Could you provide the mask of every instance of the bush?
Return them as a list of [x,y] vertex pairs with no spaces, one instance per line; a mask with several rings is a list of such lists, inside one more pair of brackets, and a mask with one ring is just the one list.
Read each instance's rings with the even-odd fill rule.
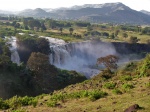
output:
[[118,89],[114,89],[111,91],[115,94],[122,94],[122,92]]
[[123,90],[128,91],[133,88],[135,87],[131,84],[123,84],[122,86]]
[[9,106],[12,108],[17,109],[17,108],[22,106],[21,97],[14,96],[13,98],[12,96],[12,98],[8,100]]
[[150,82],[149,82],[145,84],[147,88],[150,88]]
[[84,90],[84,91],[75,92],[67,94],[64,94],[60,93],[52,95],[50,99],[47,103],[47,106],[51,107],[55,107],[58,101],[63,101],[64,103],[64,100],[69,99],[83,98],[87,97],[86,98],[88,97],[91,101],[94,101],[107,95],[107,93],[102,91],[97,90],[89,91]]
[[50,107],[55,107],[57,103],[57,101],[48,100],[50,101],[47,102],[47,106]]
[[32,100],[33,98],[26,96],[24,97],[23,97],[21,102],[23,106],[24,106],[28,105],[32,103]]
[[110,89],[114,89],[116,85],[116,84],[112,82],[109,82],[104,84],[104,88]]
[[34,108],[36,106],[38,101],[37,98],[29,97],[27,96],[23,97],[19,97],[15,96],[10,99],[6,101],[8,102],[10,108],[12,108],[16,109],[22,106],[33,105]]
[[9,107],[8,103],[6,102],[1,98],[0,99],[0,109],[8,109]]
[[132,79],[133,78],[129,75],[123,75],[122,77],[121,75],[121,80],[124,81],[131,81]]
[[150,76],[150,55],[149,53],[143,61],[142,64],[138,67],[137,72],[139,77],[143,77]]
[[89,99],[92,101],[94,101],[107,95],[107,93],[106,92],[98,91],[94,91],[89,94]]

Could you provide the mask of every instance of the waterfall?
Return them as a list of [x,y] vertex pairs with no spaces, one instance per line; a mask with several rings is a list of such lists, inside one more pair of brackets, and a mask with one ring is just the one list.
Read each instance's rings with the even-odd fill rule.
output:
[[17,63],[19,66],[20,62],[20,58],[17,50],[16,37],[11,37],[6,39],[8,39],[8,42],[5,44],[9,45],[9,49],[11,52],[11,60],[13,63]]
[[111,43],[97,42],[86,41],[86,42],[71,43],[67,43],[64,41],[60,39],[56,39],[49,37],[41,37],[48,39],[50,47],[50,51],[51,51],[49,55],[50,63],[54,65],[59,68],[64,69],[71,70],[75,70],[86,75],[88,77],[90,77],[99,73],[101,71],[91,66],[95,66],[96,64],[97,58],[106,56],[111,54],[115,55],[116,54],[116,50],[115,49]]

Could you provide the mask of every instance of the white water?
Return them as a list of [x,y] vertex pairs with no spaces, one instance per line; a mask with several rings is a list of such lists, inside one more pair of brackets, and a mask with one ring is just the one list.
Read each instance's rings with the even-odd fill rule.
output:
[[109,43],[101,43],[84,42],[76,43],[64,43],[66,42],[60,39],[56,39],[49,37],[41,37],[48,39],[50,47],[51,52],[49,56],[50,62],[52,64],[59,68],[64,69],[71,70],[75,70],[86,75],[88,77],[93,77],[91,76],[96,75],[101,71],[95,68],[89,67],[90,66],[95,66],[97,58],[112,54],[116,55],[116,52],[113,46]]
[[17,63],[19,66],[20,62],[20,58],[17,50],[16,37],[9,37],[11,38],[5,37],[9,40],[7,41],[9,42],[5,43],[9,45],[9,49],[11,52],[11,60],[13,63]]

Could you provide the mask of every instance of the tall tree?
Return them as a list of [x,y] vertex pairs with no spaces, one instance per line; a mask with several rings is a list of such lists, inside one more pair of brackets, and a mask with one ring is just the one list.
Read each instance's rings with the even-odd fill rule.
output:
[[72,34],[74,30],[73,28],[69,28],[70,35],[72,35]]
[[59,31],[62,33],[63,29],[62,27],[58,29],[60,30]]
[[49,63],[49,59],[48,55],[43,54],[39,52],[38,53],[34,52],[33,52],[29,58],[27,64],[27,65],[31,71],[33,71],[39,74],[45,73],[48,69],[50,64]]
[[102,64],[108,69],[117,69],[117,64],[116,63],[119,59],[120,58],[114,55],[109,55],[105,57],[101,57],[97,59],[97,64]]

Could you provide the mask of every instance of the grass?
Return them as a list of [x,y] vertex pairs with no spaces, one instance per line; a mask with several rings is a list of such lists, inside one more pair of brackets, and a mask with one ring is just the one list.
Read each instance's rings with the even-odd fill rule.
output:
[[[143,77],[139,78],[133,77],[132,80],[125,81],[125,82],[120,80],[120,76],[114,76],[114,77],[108,80],[104,80],[100,79],[95,80],[91,79],[79,84],[71,85],[67,87],[62,90],[56,91],[51,95],[45,94],[35,97],[35,100],[37,97],[37,106],[29,105],[30,99],[30,97],[25,97],[21,98],[22,104],[21,108],[16,108],[16,112],[24,111],[27,112],[42,112],[40,111],[49,112],[68,112],[76,110],[78,112],[84,112],[82,111],[91,112],[113,112],[111,111],[121,112],[123,111],[130,106],[134,104],[138,104],[139,106],[143,108],[143,109],[137,111],[140,112],[149,112],[150,108],[149,103],[150,95],[149,81],[150,77]],[[114,85],[115,83],[115,87],[113,86],[114,89],[108,89],[100,85]],[[131,91],[126,91],[129,89]]]

